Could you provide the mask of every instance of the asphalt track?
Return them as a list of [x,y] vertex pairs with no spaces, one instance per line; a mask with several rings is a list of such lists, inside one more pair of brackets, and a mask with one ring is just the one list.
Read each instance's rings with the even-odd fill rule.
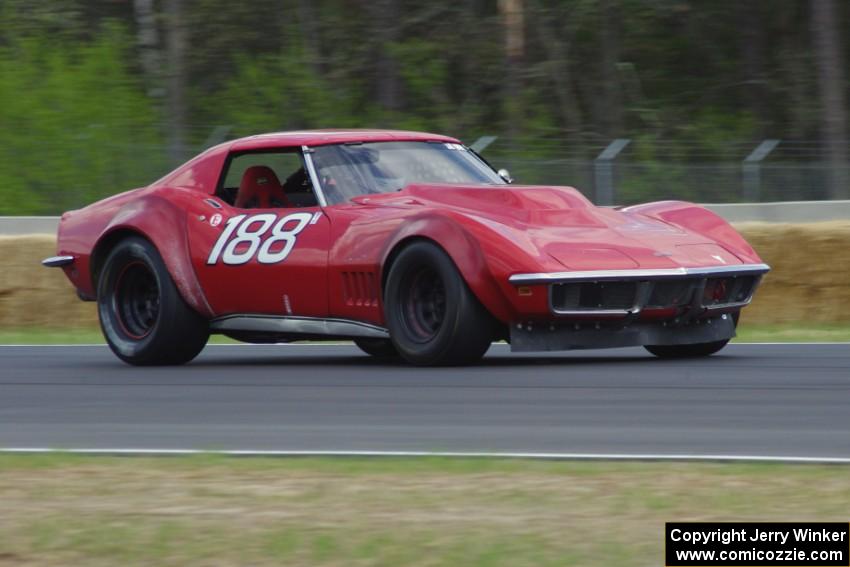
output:
[[850,458],[850,344],[790,345],[739,345],[706,360],[660,361],[639,348],[521,356],[510,353],[505,345],[494,345],[481,365],[458,369],[425,369],[375,361],[351,346],[209,346],[193,364],[177,368],[132,368],[121,363],[103,346],[0,346],[0,447],[319,451],[404,451],[562,453],[681,456],[706,455]]

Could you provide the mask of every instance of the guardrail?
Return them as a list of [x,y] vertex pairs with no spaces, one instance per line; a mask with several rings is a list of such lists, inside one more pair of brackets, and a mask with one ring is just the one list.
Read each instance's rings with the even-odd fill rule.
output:
[[731,223],[742,222],[772,222],[803,223],[842,220],[850,220],[850,200],[837,200],[835,201],[803,201],[759,203],[723,204],[710,204],[704,205]]
[[36,234],[55,234],[57,230],[59,222],[59,217],[35,216],[23,216],[19,217],[0,217],[0,235],[5,235],[9,236],[13,235]]
[[[850,220],[850,200],[838,200],[834,201],[809,201],[730,204],[707,204],[704,205],[730,222],[778,222],[801,223],[837,220]],[[55,234],[59,223],[59,217],[41,216],[23,216],[19,217],[0,217],[0,235],[47,234]]]

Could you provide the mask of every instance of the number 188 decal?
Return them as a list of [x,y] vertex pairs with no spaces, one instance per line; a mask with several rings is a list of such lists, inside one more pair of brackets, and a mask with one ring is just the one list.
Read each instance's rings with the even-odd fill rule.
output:
[[[312,221],[313,213],[301,212],[287,215],[279,219],[276,214],[268,213],[252,215],[241,214],[228,219],[225,224],[225,228],[213,247],[207,260],[207,264],[214,265],[221,259],[225,265],[240,265],[249,262],[255,255],[259,263],[272,264],[284,261],[296,244],[297,235]],[[265,234],[271,228],[270,235]]]

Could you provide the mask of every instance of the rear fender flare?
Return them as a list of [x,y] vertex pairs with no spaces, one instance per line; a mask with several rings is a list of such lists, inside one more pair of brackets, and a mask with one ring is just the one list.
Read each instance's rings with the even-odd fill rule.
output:
[[117,213],[98,239],[94,249],[92,267],[92,277],[95,287],[97,273],[109,250],[120,238],[121,233],[135,233],[149,240],[159,252],[180,294],[187,304],[204,317],[212,318],[213,312],[206,299],[191,262],[191,256],[187,235],[187,214],[162,197],[151,195],[127,204]]

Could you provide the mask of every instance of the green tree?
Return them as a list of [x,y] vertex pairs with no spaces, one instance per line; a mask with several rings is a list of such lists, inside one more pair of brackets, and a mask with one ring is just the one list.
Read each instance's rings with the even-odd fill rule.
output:
[[0,214],[39,214],[77,207],[100,197],[148,182],[164,170],[158,147],[162,142],[157,130],[158,116],[127,65],[128,40],[125,30],[121,26],[105,25],[93,41],[73,42],[64,38],[49,38],[36,35],[18,38],[0,47],[0,123],[4,132],[0,155]]

